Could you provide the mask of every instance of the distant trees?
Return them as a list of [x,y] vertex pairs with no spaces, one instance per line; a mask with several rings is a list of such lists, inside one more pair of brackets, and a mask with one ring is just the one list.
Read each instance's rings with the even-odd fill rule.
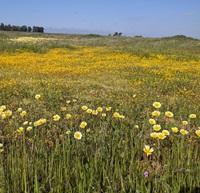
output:
[[112,35],[115,36],[121,36],[122,34],[122,32],[118,32],[120,33],[116,32]]
[[0,30],[7,31],[16,31],[31,32],[35,32],[44,33],[44,29],[43,27],[33,26],[33,27],[32,29],[29,25],[28,27],[25,25],[21,26],[9,25],[11,24],[7,25],[3,24],[5,23],[1,23],[0,28]]

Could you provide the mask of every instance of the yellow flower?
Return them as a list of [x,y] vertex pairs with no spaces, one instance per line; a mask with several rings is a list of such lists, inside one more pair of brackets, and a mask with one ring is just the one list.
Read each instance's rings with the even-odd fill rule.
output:
[[33,128],[29,126],[28,128],[27,126],[27,131],[31,131],[32,129]]
[[81,122],[80,126],[81,128],[85,128],[87,125],[88,124],[84,121],[82,122]]
[[121,119],[124,119],[126,117],[122,115],[119,115],[120,120]]
[[102,113],[102,117],[106,117],[106,113]]
[[26,121],[22,124],[25,125],[29,124],[28,123],[28,121]]
[[3,104],[0,108],[4,110],[6,109],[6,106],[4,105]]
[[2,113],[1,116],[2,119],[5,119],[6,118],[6,114],[4,113]]
[[153,126],[153,130],[158,131],[162,128],[161,127],[159,124],[157,124]]
[[162,133],[157,133],[157,137],[160,139],[165,139],[166,137],[166,135]]
[[104,110],[100,107],[98,107],[97,110],[98,112],[102,112]]
[[58,121],[60,118],[60,116],[56,114],[56,115],[53,116],[53,119],[54,121]]
[[41,96],[42,95],[36,94],[35,96],[35,100],[36,98],[38,100]]
[[169,111],[166,111],[165,114],[165,116],[170,118],[173,117],[173,113]]
[[40,125],[38,121],[35,121],[33,125],[36,127]]
[[66,103],[67,104],[71,103],[71,101],[69,100],[67,100]]
[[170,135],[170,132],[168,130],[164,130],[161,132],[165,135]]
[[74,104],[76,101],[77,103],[77,99],[73,99]]
[[183,126],[184,125],[188,125],[188,121],[182,121]]
[[18,110],[18,112],[22,112],[22,108],[18,108],[17,112]]
[[86,112],[90,114],[91,112],[92,114],[92,109],[87,109],[87,111]]
[[66,119],[70,119],[71,118],[71,114],[66,114]]
[[157,138],[157,134],[158,133],[154,132],[149,135],[153,138]]
[[78,131],[74,133],[74,138],[79,140],[83,137],[82,136],[81,132]]
[[200,136],[200,130],[196,130],[195,134],[196,132],[196,136],[197,134],[199,138]]
[[153,111],[152,114],[152,116],[160,116],[161,113],[158,111]]
[[91,132],[90,131],[90,128],[86,130],[87,133]]
[[1,144],[0,142],[0,148],[4,147],[3,146],[2,142]]
[[22,111],[20,114],[22,117],[26,115],[27,114],[26,111]]
[[139,129],[139,126],[138,125],[134,125],[134,128]]
[[153,119],[149,119],[149,123],[152,124],[156,124],[156,121]]
[[67,108],[65,107],[61,107],[61,111],[66,111]]
[[20,133],[23,132],[24,128],[22,127],[18,127],[20,128],[16,131]]
[[190,113],[189,118],[194,119],[196,118],[196,115],[195,114],[191,114]]
[[92,113],[93,115],[97,115],[98,113],[98,111],[97,110],[93,110]]
[[145,145],[145,148],[144,146],[143,150],[146,154],[147,156],[151,155],[154,150],[152,147],[151,149],[149,145]]
[[186,129],[181,129],[180,132],[183,136],[184,135],[188,134],[188,131],[184,130]]
[[82,106],[82,110],[84,110],[84,111],[88,109],[88,107],[86,106]]
[[67,130],[66,133],[68,135],[72,132],[69,130]]
[[106,111],[111,111],[112,107],[106,107]]
[[0,149],[0,153],[2,153],[4,150],[5,149]]
[[10,110],[6,110],[8,111],[5,111],[6,116],[11,116],[12,115],[12,111]]
[[161,103],[159,102],[154,102],[153,105],[155,108],[160,108],[161,107]]
[[117,112],[116,112],[112,115],[116,118],[119,118],[120,116],[121,115]]
[[171,128],[172,132],[176,133],[180,130],[176,127],[173,127]]

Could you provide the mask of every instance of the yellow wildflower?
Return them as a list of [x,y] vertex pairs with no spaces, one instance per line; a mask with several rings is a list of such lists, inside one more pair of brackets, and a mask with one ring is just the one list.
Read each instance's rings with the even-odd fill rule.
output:
[[196,115],[195,114],[191,114],[190,113],[189,118],[194,119],[196,118]]
[[155,108],[160,108],[161,107],[161,103],[159,102],[154,102],[153,105]]
[[36,98],[38,100],[41,96],[42,95],[36,94],[35,96],[35,100]]
[[138,125],[134,125],[134,128],[139,129],[139,126]]
[[56,114],[56,115],[53,116],[53,119],[54,121],[58,121],[60,118],[60,116]]
[[157,134],[158,133],[154,132],[149,135],[153,138],[157,138]]
[[27,114],[26,111],[22,111],[20,114],[22,117],[26,115]]
[[184,129],[181,129],[180,132],[183,136],[184,135],[188,134],[188,131]]
[[198,137],[200,137],[200,130],[196,130],[195,132]]
[[161,127],[159,124],[157,124],[153,126],[153,130],[158,131],[162,128]]
[[158,140],[159,139],[165,139],[166,137],[167,136],[163,133],[157,133]]
[[106,107],[106,111],[111,111],[112,107]]
[[102,113],[102,117],[106,117],[106,113]]
[[80,126],[81,128],[85,128],[87,125],[88,124],[84,121],[82,122],[81,122]]
[[67,108],[65,107],[61,107],[61,111],[66,111]]
[[66,119],[70,119],[72,117],[71,114],[66,114]]
[[78,131],[74,133],[74,138],[79,140],[83,137],[82,136],[81,132]]
[[68,135],[72,132],[69,130],[67,130],[66,133]]
[[182,121],[183,126],[184,125],[188,125],[188,121]]
[[23,132],[24,128],[22,127],[18,127],[20,128],[16,131],[20,133]]
[[22,112],[22,108],[18,108],[17,112],[18,110],[18,112]]
[[100,107],[98,107],[97,110],[98,112],[102,112],[104,110]]
[[1,116],[2,119],[5,119],[6,118],[6,114],[4,113],[2,113]]
[[168,130],[164,130],[161,132],[165,135],[170,135],[170,132]]
[[10,110],[6,110],[8,111],[5,111],[6,116],[11,116],[12,115],[12,111]]
[[92,114],[92,109],[87,109],[87,111],[86,112],[90,114],[91,112]]
[[173,127],[171,128],[172,132],[176,133],[180,130],[176,127]]
[[27,126],[27,131],[31,131],[32,129],[32,127],[30,125],[28,128]]
[[88,109],[88,107],[86,106],[82,106],[82,110],[84,110],[84,111]]
[[153,119],[149,119],[149,123],[152,124],[156,124],[156,121]]
[[152,114],[152,116],[160,116],[161,113],[158,111],[153,111]]
[[23,122],[23,125],[27,125],[28,123],[28,121]]
[[165,116],[170,118],[174,116],[172,112],[168,111],[166,111],[165,114]]
[[0,108],[4,110],[6,109],[6,106],[4,105],[3,104]]
[[112,115],[116,118],[119,118],[120,114],[117,112],[116,112]]
[[147,156],[151,155],[154,150],[152,147],[151,149],[149,145],[145,145],[145,148],[144,146],[143,150],[146,154]]
[[97,110],[93,110],[92,113],[93,115],[97,115],[98,113],[98,111]]

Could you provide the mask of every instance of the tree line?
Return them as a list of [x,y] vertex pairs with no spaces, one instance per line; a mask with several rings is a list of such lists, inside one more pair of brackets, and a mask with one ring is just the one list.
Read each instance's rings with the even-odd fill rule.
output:
[[44,33],[44,29],[43,27],[33,26],[32,29],[29,25],[28,27],[25,25],[21,26],[11,25],[10,24],[6,25],[3,23],[1,23],[0,28],[0,30],[7,31],[16,31],[31,32],[37,32]]

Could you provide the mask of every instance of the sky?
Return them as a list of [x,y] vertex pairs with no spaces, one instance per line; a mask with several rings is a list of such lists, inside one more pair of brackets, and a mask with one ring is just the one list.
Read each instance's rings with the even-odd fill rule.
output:
[[200,0],[0,0],[0,23],[22,26],[23,25],[44,27],[44,31],[52,33],[87,34],[97,34],[104,35],[113,34],[116,32],[120,32],[125,36],[135,36],[140,35],[144,37],[165,37],[177,35],[184,35],[186,36],[200,39]]

